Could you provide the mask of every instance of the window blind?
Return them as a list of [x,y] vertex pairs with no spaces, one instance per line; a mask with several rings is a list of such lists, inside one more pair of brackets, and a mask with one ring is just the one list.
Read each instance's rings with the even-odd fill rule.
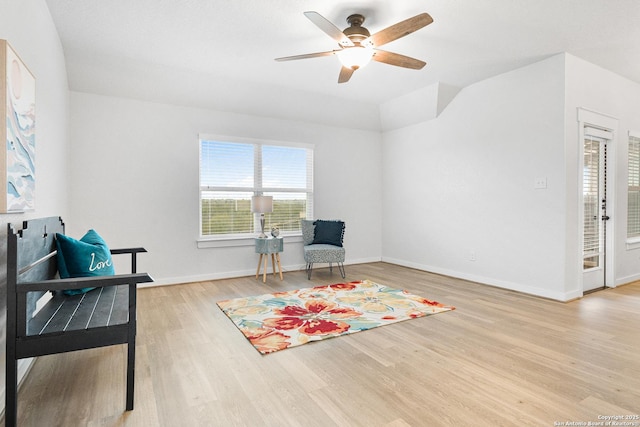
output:
[[640,237],[640,136],[636,136],[630,133],[628,144],[628,195],[627,218],[627,238]]
[[600,170],[600,147],[601,141],[595,138],[585,137],[584,146],[583,192],[584,208],[584,238],[583,255],[585,258],[594,256],[599,254],[600,246],[600,198],[599,192]]

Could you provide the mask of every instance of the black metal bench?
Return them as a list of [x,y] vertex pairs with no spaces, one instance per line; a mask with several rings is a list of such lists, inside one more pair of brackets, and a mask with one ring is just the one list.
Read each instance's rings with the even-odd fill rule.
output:
[[[7,258],[7,336],[6,341],[5,426],[15,426],[17,417],[17,365],[19,359],[119,344],[127,344],[126,410],[132,410],[134,405],[135,339],[136,333],[136,287],[138,283],[153,282],[152,278],[146,273],[136,273],[136,255],[147,251],[143,248],[135,248],[111,250],[111,254],[131,254],[131,274],[62,279],[57,278],[57,268],[55,234],[64,232],[64,224],[60,216],[24,221],[21,230],[15,230],[10,223],[8,227]],[[84,294],[69,296],[63,294],[62,290],[87,288],[88,287],[100,288]],[[36,312],[37,300],[50,290],[54,295]]]

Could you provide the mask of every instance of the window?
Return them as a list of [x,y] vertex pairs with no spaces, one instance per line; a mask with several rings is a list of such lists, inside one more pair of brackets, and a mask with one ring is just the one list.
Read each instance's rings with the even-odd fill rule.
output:
[[627,238],[640,238],[640,133],[635,133],[630,132],[628,146],[628,196],[627,219]]
[[256,195],[273,195],[273,212],[265,214],[265,231],[277,224],[282,235],[300,233],[300,219],[313,218],[313,149],[310,145],[239,140],[234,138],[204,136],[200,135],[200,239],[222,239],[252,237],[259,233],[260,228],[258,215],[251,212],[251,196]]

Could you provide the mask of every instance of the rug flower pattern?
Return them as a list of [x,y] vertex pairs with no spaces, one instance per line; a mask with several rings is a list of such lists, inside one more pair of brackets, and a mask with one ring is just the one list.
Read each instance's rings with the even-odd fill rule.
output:
[[342,283],[251,297],[226,300],[216,303],[220,308],[234,323],[260,353],[265,354],[314,341],[362,331],[389,324],[456,309],[455,308],[404,291],[391,288],[366,280],[356,282]]

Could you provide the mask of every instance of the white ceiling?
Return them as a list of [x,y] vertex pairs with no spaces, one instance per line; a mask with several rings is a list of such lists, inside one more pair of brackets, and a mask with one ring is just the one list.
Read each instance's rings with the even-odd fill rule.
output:
[[[398,1],[366,0],[268,0],[46,0],[60,35],[66,58],[70,88],[74,90],[154,99],[173,98],[185,105],[198,105],[198,98],[236,99],[237,104],[250,103],[252,93],[274,98],[292,94],[310,99],[339,99],[345,102],[377,104],[438,82],[459,87],[529,64],[561,52],[567,52],[640,83],[640,0],[408,0]],[[364,25],[372,34],[388,26],[422,12],[428,12],[435,22],[410,35],[385,45],[384,49],[424,60],[428,65],[420,71],[409,70],[374,62],[356,72],[348,83],[338,85],[337,80],[340,64],[334,56],[278,63],[273,58],[334,49],[337,44],[302,14],[309,10],[316,10],[341,29],[347,27],[346,16],[361,12],[366,18]]]

